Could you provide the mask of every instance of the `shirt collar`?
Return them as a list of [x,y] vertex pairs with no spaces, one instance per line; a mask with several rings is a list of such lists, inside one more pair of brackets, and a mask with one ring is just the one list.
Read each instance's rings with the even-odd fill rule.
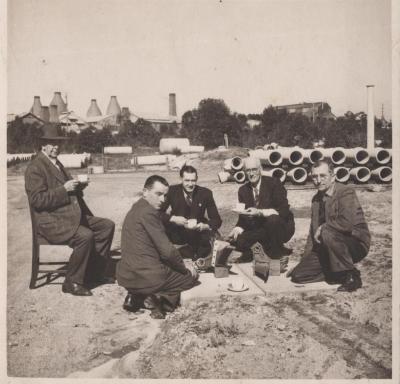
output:
[[261,176],[256,186],[254,188],[251,184],[251,186],[253,190],[256,189],[257,189],[259,193],[260,190],[261,180]]
[[333,194],[335,189],[335,184],[337,183],[333,182],[332,184],[325,193],[325,195],[330,196],[328,197],[332,197]]

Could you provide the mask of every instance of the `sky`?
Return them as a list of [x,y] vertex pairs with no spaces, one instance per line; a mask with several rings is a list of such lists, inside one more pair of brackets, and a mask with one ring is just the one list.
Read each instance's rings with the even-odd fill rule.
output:
[[84,118],[92,98],[96,98],[101,111],[105,113],[111,95],[116,95],[121,106],[128,106],[133,113],[160,116],[168,114],[168,93],[176,93],[178,115],[196,107],[203,98],[222,98],[234,113],[260,113],[269,105],[324,101],[329,103],[334,114],[341,115],[348,111],[366,111],[367,99],[366,84],[374,84],[375,115],[380,116],[383,103],[386,118],[391,118],[391,9],[389,0],[251,0],[243,1],[221,0],[142,1],[126,0],[8,0],[8,113],[20,113],[30,110],[35,95],[41,96],[42,105],[49,105],[55,90],[67,94],[69,107]]

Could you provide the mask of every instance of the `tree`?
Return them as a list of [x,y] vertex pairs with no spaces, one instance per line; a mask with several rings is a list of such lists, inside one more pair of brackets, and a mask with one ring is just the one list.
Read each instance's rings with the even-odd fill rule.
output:
[[219,99],[205,99],[199,102],[198,108],[185,113],[182,118],[183,133],[188,137],[193,144],[198,145],[203,145],[207,148],[214,148],[224,143],[224,134],[228,135],[230,144],[235,145],[241,145],[242,141],[241,132],[241,125],[237,116],[231,114],[229,109],[223,100]]
[[17,118],[12,122],[11,122],[7,128],[7,149],[8,153],[30,153],[36,151],[39,147],[39,138],[44,134],[38,123],[28,124],[24,123],[21,118]]

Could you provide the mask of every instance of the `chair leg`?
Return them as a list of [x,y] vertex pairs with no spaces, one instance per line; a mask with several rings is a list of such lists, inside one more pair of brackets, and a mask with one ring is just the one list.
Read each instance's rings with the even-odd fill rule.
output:
[[32,263],[31,278],[29,286],[30,290],[36,288],[36,283],[38,275],[39,266],[40,254],[40,246],[37,244],[33,244],[32,249]]

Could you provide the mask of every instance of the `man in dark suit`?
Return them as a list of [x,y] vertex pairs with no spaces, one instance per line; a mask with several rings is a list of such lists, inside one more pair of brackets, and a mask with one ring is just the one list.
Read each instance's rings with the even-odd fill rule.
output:
[[294,282],[307,283],[325,280],[332,283],[340,283],[338,291],[353,292],[362,286],[360,273],[354,265],[367,255],[370,245],[370,235],[367,223],[354,189],[350,186],[335,182],[332,165],[326,161],[321,161],[313,165],[311,174],[314,183],[318,190],[317,194],[312,198],[312,215],[309,236],[303,256],[300,262],[289,274]]
[[207,257],[211,251],[213,237],[222,224],[211,190],[197,185],[198,176],[197,171],[194,167],[185,164],[180,171],[181,183],[170,187],[163,208],[164,213],[171,206],[170,216],[165,220],[167,233],[171,241],[175,244],[188,244],[192,250],[193,260]]
[[25,187],[39,235],[43,237],[51,244],[68,244],[73,250],[68,265],[68,270],[62,288],[62,292],[82,296],[92,296],[91,292],[85,285],[91,282],[111,282],[103,276],[108,260],[109,252],[113,237],[115,224],[110,220],[93,216],[83,199],[83,189],[88,185],[73,178],[57,158],[60,145],[67,138],[58,136],[56,127],[52,125],[44,126],[45,134],[41,139],[42,148],[28,166],[25,175]]
[[[283,256],[289,254],[289,250],[282,245],[293,236],[295,228],[293,215],[289,208],[286,191],[279,179],[266,176],[261,176],[261,168],[260,159],[249,157],[244,160],[245,171],[249,181],[238,189],[238,201],[245,205],[243,213],[239,215],[238,222],[229,235],[229,237],[238,250],[244,253],[244,255],[249,254],[249,249],[252,249],[255,261],[268,260],[268,257],[274,259],[279,259]],[[268,274],[268,265],[263,273]]]
[[168,189],[168,182],[162,177],[154,174],[146,180],[143,191],[143,197],[133,204],[124,221],[122,229],[121,242],[122,257],[117,266],[117,279],[119,284],[129,290],[122,308],[134,312],[143,307],[152,309],[151,317],[164,319],[166,311],[173,311],[179,302],[180,292],[190,289],[196,284],[198,275],[194,268],[186,268],[181,256],[176,247],[168,240],[162,220],[160,209],[165,200]]

